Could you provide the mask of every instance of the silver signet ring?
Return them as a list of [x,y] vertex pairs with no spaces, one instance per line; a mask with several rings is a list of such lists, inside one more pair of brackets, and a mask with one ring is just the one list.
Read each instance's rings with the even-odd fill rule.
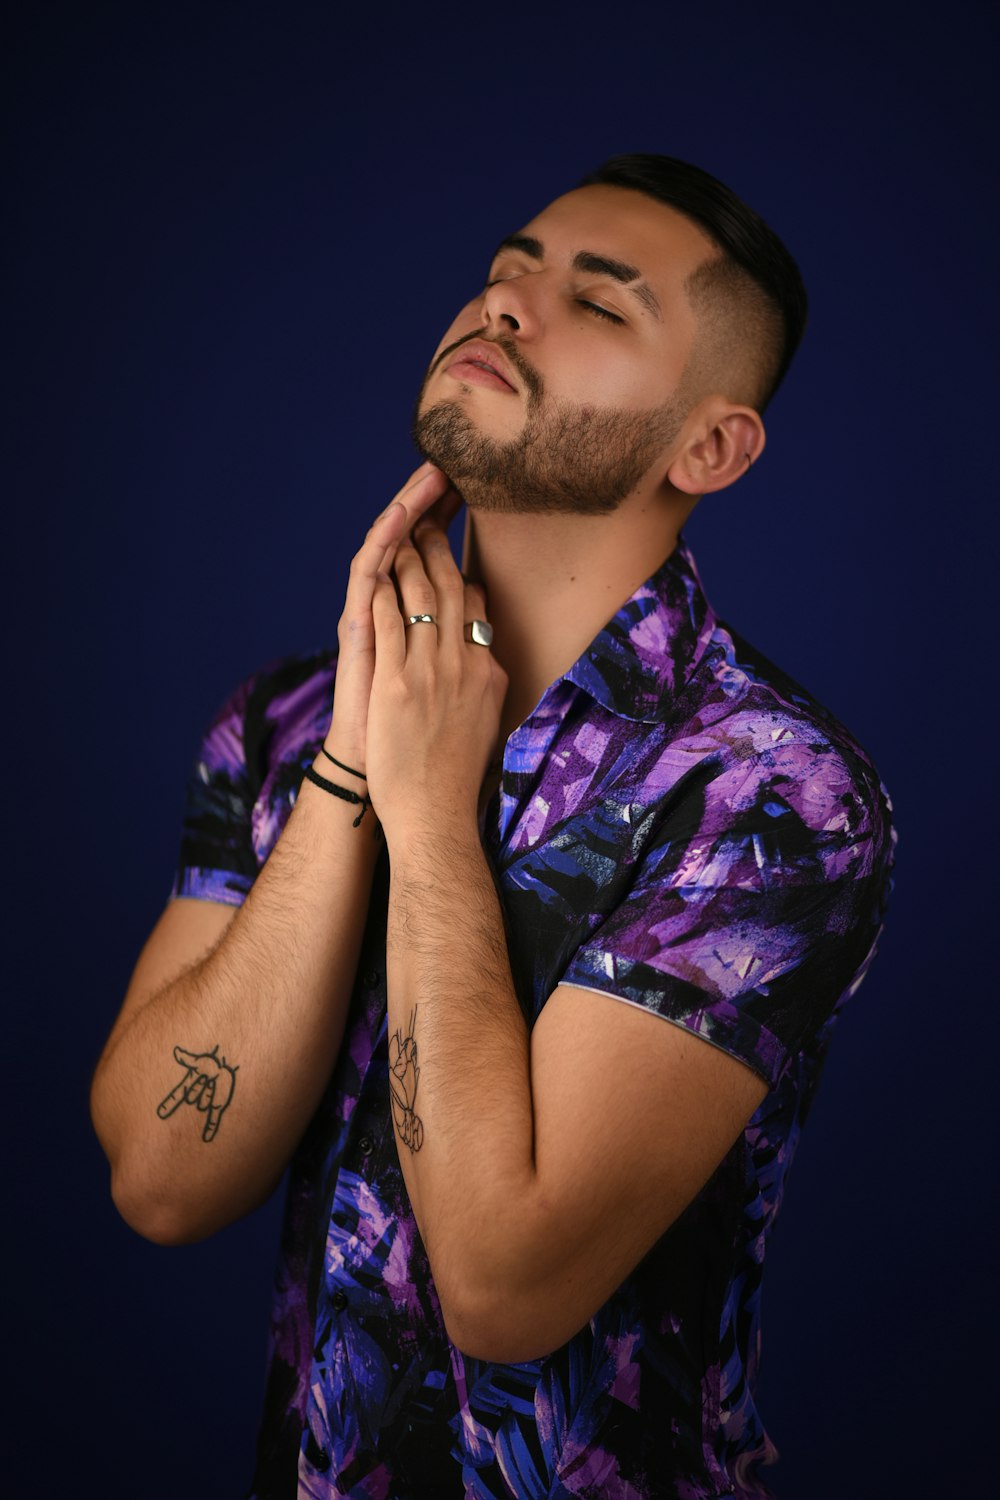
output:
[[466,642],[486,647],[491,645],[493,638],[493,628],[488,622],[480,620],[474,620],[465,624],[464,631],[464,638]]

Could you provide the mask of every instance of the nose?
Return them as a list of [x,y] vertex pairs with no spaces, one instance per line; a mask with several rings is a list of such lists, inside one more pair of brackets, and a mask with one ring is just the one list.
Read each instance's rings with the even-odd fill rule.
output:
[[538,312],[525,284],[527,278],[519,276],[499,281],[486,288],[482,302],[482,319],[484,328],[493,326],[531,336],[537,330]]

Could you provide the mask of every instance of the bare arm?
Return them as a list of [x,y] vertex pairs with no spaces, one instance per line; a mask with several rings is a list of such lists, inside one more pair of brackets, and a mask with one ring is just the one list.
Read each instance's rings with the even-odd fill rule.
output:
[[[143,950],[124,1004],[95,1072],[91,1100],[95,1128],[112,1165],[112,1194],[123,1216],[142,1234],[166,1244],[201,1238],[252,1209],[271,1192],[322,1095],[342,1041],[378,851],[371,811],[354,827],[358,808],[305,781],[293,812],[243,907],[237,910],[181,899],[168,906]],[[355,560],[339,629],[340,653],[335,709],[326,747],[345,763],[364,769],[366,715],[375,654],[370,605],[377,569],[388,564],[403,533],[434,503],[444,524],[456,503],[441,472],[423,465],[371,529]]]
[[448,815],[442,804],[434,830],[399,823],[390,843],[392,878],[388,928],[388,1016],[390,1043],[400,1037],[398,1076],[390,1078],[398,1153],[450,1336],[463,1352],[484,1360],[518,1363],[546,1355],[577,1334],[705,1185],[765,1096],[768,1086],[745,1065],[681,1027],[605,994],[557,985],[530,1033],[514,993],[499,902],[472,818]]
[[[398,549],[396,569],[403,605],[385,579],[372,595],[379,650],[369,712],[368,763],[371,790],[384,825],[391,865],[387,958],[390,1089],[399,1158],[450,1336],[462,1351],[487,1361],[522,1362],[546,1355],[575,1335],[705,1185],[765,1096],[768,1084],[741,1061],[674,1024],[605,995],[557,985],[530,1032],[517,1001],[499,900],[477,827],[477,796],[498,730],[506,678],[489,653],[464,638],[464,621],[485,617],[483,596],[461,581],[442,533],[428,527]],[[415,612],[435,615],[437,631],[405,631],[404,617]]]
[[[285,829],[243,907],[236,911],[200,902],[175,900],[162,915],[143,952],[120,1016],[95,1073],[92,1094],[93,1123],[112,1165],[112,1192],[121,1214],[138,1231],[164,1244],[200,1238],[256,1207],[272,1190],[322,1094],[339,1049],[356,967],[377,851],[371,815],[354,830],[351,807],[306,783]],[[218,1073],[210,1100],[206,1081],[190,1110],[176,1092],[197,1081],[203,1070]],[[224,1068],[203,1064],[195,1075],[182,1056],[204,1058],[215,1051]]]

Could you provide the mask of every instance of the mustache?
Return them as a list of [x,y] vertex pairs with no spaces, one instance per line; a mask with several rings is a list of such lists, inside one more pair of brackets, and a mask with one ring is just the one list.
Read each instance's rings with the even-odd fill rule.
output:
[[445,359],[467,342],[475,339],[488,344],[495,344],[504,354],[512,367],[521,378],[530,396],[536,400],[542,395],[542,380],[540,376],[525,358],[512,339],[504,337],[486,338],[481,330],[474,330],[455,341],[444,349],[433,361],[427,373],[426,381],[440,366]]

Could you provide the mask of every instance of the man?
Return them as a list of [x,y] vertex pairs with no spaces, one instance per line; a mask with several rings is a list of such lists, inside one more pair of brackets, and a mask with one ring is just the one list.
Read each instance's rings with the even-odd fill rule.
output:
[[[122,1214],[142,1233],[167,1244],[203,1237],[261,1202],[292,1163],[255,1497],[768,1496],[762,1469],[775,1455],[755,1403],[761,1263],[787,1169],[840,1005],[864,976],[879,932],[893,847],[888,801],[870,760],[831,715],[714,616],[680,532],[697,499],[733,484],[764,451],[763,412],[801,337],[806,299],[794,261],[761,219],[705,172],[665,157],[615,158],[500,244],[484,290],[457,315],[432,360],[417,403],[414,435],[427,460],[373,524],[353,561],[336,652],[285,662],[242,685],[210,728],[193,781],[175,897],[150,936],[94,1081],[93,1110]],[[442,528],[467,504],[463,578]]]

